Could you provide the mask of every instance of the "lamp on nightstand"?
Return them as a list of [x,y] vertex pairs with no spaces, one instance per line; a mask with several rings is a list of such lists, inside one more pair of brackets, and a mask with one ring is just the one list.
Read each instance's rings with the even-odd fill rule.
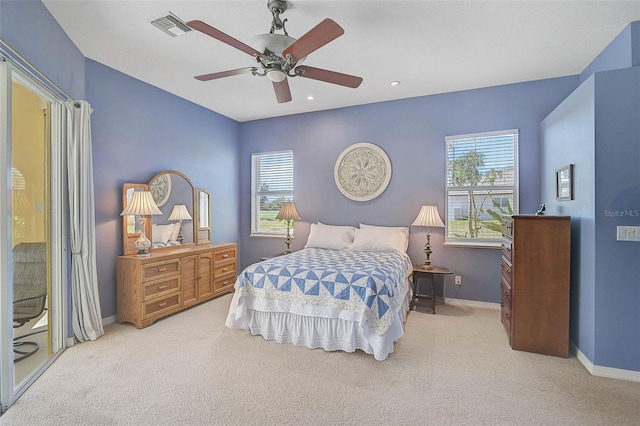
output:
[[293,225],[293,220],[300,220],[301,218],[298,213],[294,204],[291,200],[290,202],[284,202],[282,205],[280,210],[275,219],[281,220],[285,220],[287,225],[287,235],[285,241],[287,247],[285,251],[285,255],[291,253],[290,247],[291,241],[290,233],[290,229]]
[[157,206],[150,191],[134,191],[131,200],[127,201],[127,205],[121,213],[121,216],[133,215],[140,216],[140,233],[139,237],[134,243],[135,248],[139,250],[136,256],[141,257],[148,257],[151,244],[145,233],[145,224],[147,215],[161,215],[162,211]]
[[427,226],[427,241],[424,250],[426,257],[423,267],[426,269],[434,269],[430,259],[430,255],[432,252],[430,242],[430,227],[443,227],[445,226],[440,217],[436,205],[423,205],[418,215],[412,224],[412,226]]
[[182,220],[193,220],[187,209],[186,205],[182,205],[178,204],[179,205],[174,205],[173,209],[168,219],[168,220],[173,221],[179,221],[179,232],[177,240],[181,245],[183,241],[182,226]]

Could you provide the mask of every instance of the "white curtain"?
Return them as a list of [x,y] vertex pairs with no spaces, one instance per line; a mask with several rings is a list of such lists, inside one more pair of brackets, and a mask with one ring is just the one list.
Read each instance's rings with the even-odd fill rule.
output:
[[74,339],[79,342],[96,339],[104,334],[99,300],[96,259],[95,236],[95,215],[90,116],[92,109],[87,101],[79,101],[80,107],[71,106],[72,123],[67,152],[70,217],[70,236],[72,256],[72,301],[73,309],[72,316]]

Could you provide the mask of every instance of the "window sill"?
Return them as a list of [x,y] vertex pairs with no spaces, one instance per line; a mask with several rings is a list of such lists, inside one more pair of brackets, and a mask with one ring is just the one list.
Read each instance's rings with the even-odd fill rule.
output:
[[[270,234],[258,233],[257,233],[250,234],[249,238],[271,238],[284,239],[286,238],[286,234]],[[289,237],[293,240],[294,240],[294,236]]]
[[488,249],[501,249],[501,242],[497,241],[493,242],[485,241],[446,241],[442,246],[449,247],[471,248]]

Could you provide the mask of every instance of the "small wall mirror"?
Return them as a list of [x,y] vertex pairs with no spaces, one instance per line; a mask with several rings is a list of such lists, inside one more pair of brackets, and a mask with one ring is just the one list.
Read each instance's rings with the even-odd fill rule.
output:
[[198,213],[197,230],[196,228],[198,242],[211,242],[211,233],[209,219],[210,195],[209,191],[204,189],[196,189],[196,197],[198,208]]
[[[138,238],[140,233],[139,224],[139,216],[132,215],[122,216],[123,222],[123,252],[125,255],[138,253],[138,249],[134,247],[134,243]],[[128,204],[128,202],[132,199],[134,191],[141,191],[148,190],[148,184],[125,183],[123,186],[122,194],[123,210]],[[146,220],[145,229],[145,234],[150,236],[151,228],[151,222]]]
[[[210,243],[210,199],[208,190],[200,189],[196,190],[190,179],[182,173],[174,170],[167,170],[157,174],[146,184],[127,183],[123,185],[123,209],[131,198],[135,190],[150,190],[162,214],[148,217],[146,222],[145,233],[152,243],[151,250],[194,244]],[[124,255],[137,253],[133,244],[139,235],[139,222],[135,216],[123,216],[123,241]]]

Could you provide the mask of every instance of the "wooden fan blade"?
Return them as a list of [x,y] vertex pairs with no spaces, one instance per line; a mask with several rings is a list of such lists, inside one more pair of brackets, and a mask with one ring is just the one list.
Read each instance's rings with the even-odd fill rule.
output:
[[359,77],[318,68],[306,66],[299,66],[294,69],[301,77],[303,77],[326,82],[352,88],[357,88],[362,83],[363,79]]
[[186,23],[187,25],[192,28],[216,39],[248,54],[254,56],[259,56],[263,54],[244,43],[218,30],[199,20],[193,20]]
[[194,78],[201,81],[207,81],[220,78],[237,75],[247,73],[249,73],[257,69],[254,67],[248,67],[244,68],[237,69],[220,72],[207,74],[195,76]]
[[290,54],[296,61],[304,57],[340,36],[344,34],[344,30],[335,22],[332,20],[327,18],[306,33],[282,52],[283,55],[286,59],[286,55]]
[[277,100],[278,103],[284,103],[288,102],[292,100],[291,94],[287,78],[286,78],[280,82],[273,82],[273,85]]

